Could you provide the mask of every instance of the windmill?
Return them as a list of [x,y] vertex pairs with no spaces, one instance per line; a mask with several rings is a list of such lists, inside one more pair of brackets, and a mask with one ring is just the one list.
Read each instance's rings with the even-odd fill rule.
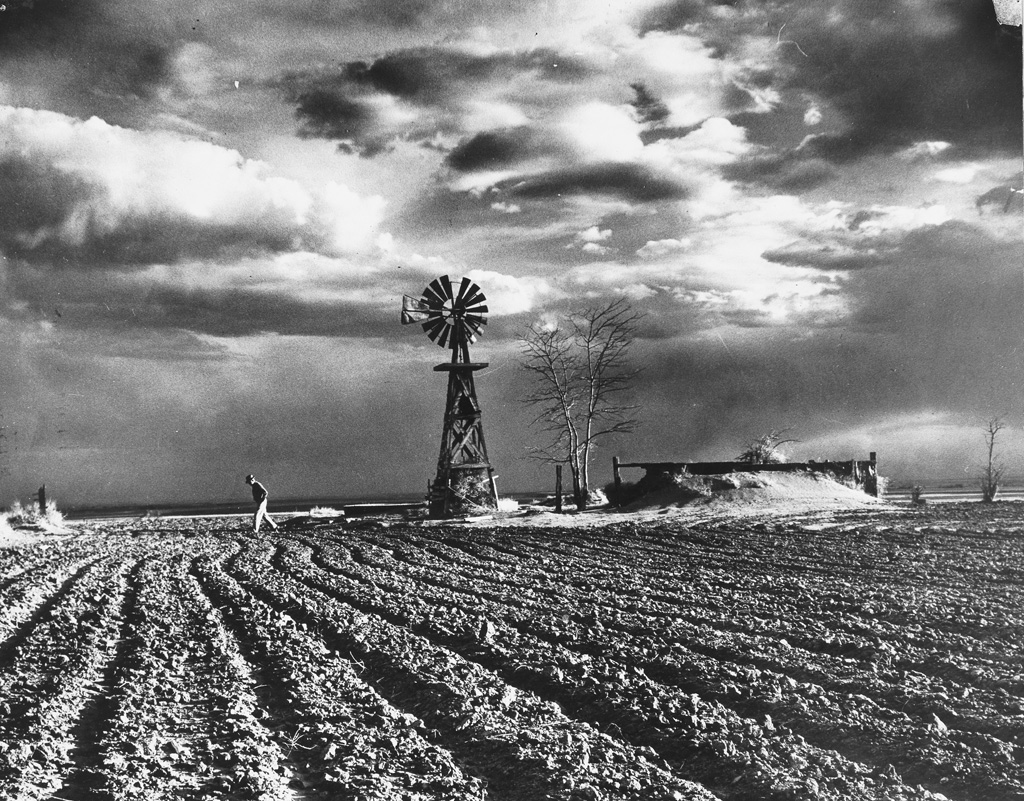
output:
[[436,476],[429,491],[429,515],[435,518],[449,518],[480,510],[498,508],[492,468],[488,460],[481,420],[481,411],[476,395],[473,373],[488,366],[487,362],[471,362],[468,348],[486,323],[486,299],[479,285],[464,277],[456,293],[448,276],[444,275],[431,282],[419,298],[404,295],[401,322],[405,324],[419,323],[432,341],[451,350],[451,361],[434,366],[435,371],[449,373],[448,386],[441,445]]

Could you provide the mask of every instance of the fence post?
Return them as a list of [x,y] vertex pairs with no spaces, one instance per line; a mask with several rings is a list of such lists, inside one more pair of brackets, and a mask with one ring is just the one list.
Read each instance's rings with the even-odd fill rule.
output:
[[45,516],[47,508],[45,483],[38,489],[38,499],[39,511],[41,515]]
[[613,465],[614,485],[617,497],[619,496],[619,491],[621,488],[621,478],[619,470],[619,460],[618,456],[613,456]]
[[556,465],[556,486],[555,493],[556,491],[555,509],[556,513],[562,513],[562,465]]

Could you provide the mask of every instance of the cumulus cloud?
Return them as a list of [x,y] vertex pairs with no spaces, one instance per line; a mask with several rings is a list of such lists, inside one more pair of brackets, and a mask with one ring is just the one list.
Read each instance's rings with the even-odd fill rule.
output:
[[341,185],[330,183],[313,192],[294,180],[273,176],[266,165],[243,158],[237,151],[160,132],[141,132],[110,125],[96,118],[84,122],[51,112],[0,106],[0,245],[9,256],[36,262],[60,258],[73,264],[133,266],[195,258],[217,258],[265,252],[308,250],[329,253],[350,252],[372,244],[384,208],[381,198],[362,198]]
[[611,229],[601,229],[595,225],[576,234],[576,239],[581,242],[594,243],[604,241],[610,238],[612,234]]
[[630,161],[639,157],[644,147],[640,137],[640,127],[623,106],[613,106],[596,101],[590,102],[573,109],[564,116],[560,123],[569,147],[587,161]]
[[513,276],[489,270],[475,269],[467,272],[466,276],[485,289],[490,317],[501,317],[531,312],[543,303],[563,297],[563,293],[554,286],[547,279],[531,276]]
[[937,171],[932,176],[934,180],[948,183],[961,184],[966,184],[972,182],[977,175],[981,168],[981,165],[975,164],[965,164],[955,167],[951,167]]
[[942,141],[919,141],[901,151],[897,155],[910,160],[929,159],[933,159],[942,155],[948,151],[953,147],[951,143]]
[[637,255],[643,259],[659,259],[688,249],[692,243],[689,239],[682,239],[670,238],[659,240],[646,242],[644,246],[637,251]]
[[950,220],[954,217],[942,204],[927,204],[918,207],[874,205],[860,211],[850,220],[850,228],[871,235],[894,230],[907,231],[927,226],[937,226]]

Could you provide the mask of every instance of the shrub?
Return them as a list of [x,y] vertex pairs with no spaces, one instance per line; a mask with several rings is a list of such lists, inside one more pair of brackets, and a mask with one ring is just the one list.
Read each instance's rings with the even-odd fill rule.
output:
[[774,464],[785,461],[785,456],[779,449],[784,444],[793,442],[797,440],[783,438],[786,429],[780,431],[774,429],[748,443],[744,451],[738,455],[737,460],[751,464]]
[[57,526],[62,525],[65,516],[58,510],[54,501],[47,500],[45,512],[41,513],[35,505],[25,508],[17,498],[4,516],[8,524],[14,527],[36,525],[43,522]]

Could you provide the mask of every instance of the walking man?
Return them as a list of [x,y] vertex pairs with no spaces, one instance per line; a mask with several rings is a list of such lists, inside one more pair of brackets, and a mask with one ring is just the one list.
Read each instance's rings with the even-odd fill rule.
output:
[[245,479],[247,484],[251,485],[253,498],[257,505],[253,520],[253,532],[258,533],[262,519],[264,519],[275,531],[278,527],[267,513],[268,493],[265,487],[250,474]]

